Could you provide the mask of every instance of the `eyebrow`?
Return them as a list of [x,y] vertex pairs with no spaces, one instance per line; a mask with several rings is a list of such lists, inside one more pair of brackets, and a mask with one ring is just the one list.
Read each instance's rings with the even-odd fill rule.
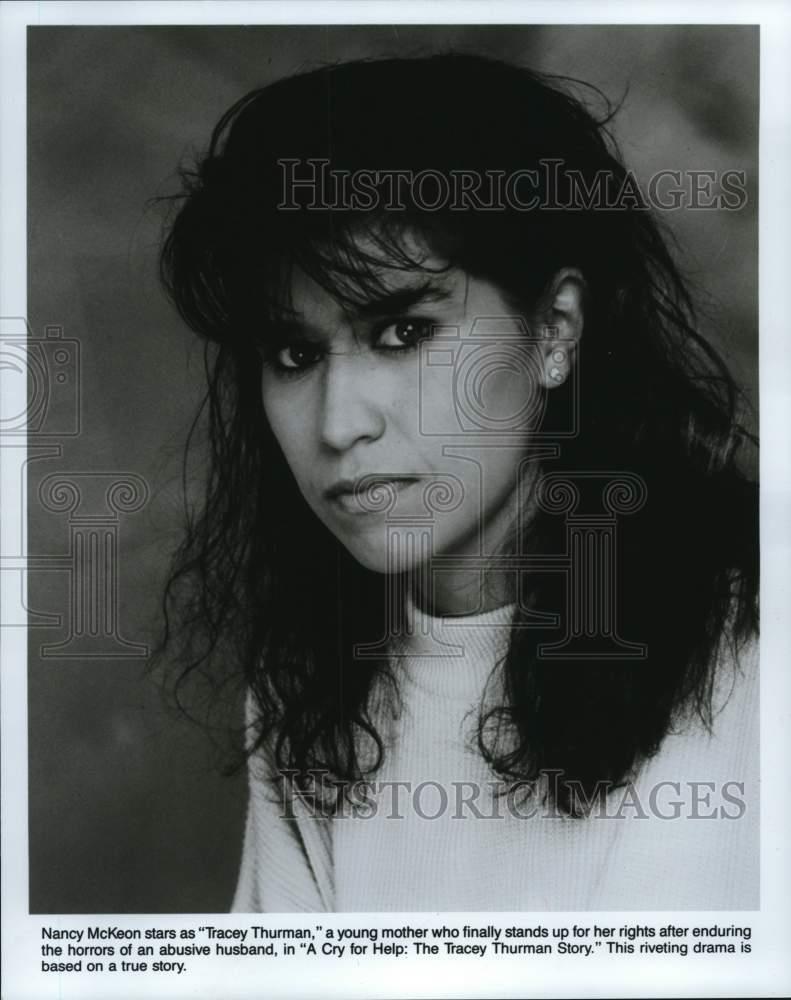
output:
[[[417,285],[411,285],[389,291],[349,307],[348,314],[356,319],[368,319],[402,313],[420,304],[445,301],[453,297],[453,290],[444,287],[429,279]],[[276,330],[278,335],[286,340],[293,340],[305,335],[308,329],[300,318],[299,310],[290,310],[286,313],[276,317],[271,317],[272,329]],[[316,336],[320,336],[320,331],[313,331]]]
[[452,297],[453,291],[428,280],[418,285],[410,286],[384,293],[355,306],[351,310],[352,314],[360,318],[367,318],[398,313],[412,308],[416,305],[424,303],[445,301]]

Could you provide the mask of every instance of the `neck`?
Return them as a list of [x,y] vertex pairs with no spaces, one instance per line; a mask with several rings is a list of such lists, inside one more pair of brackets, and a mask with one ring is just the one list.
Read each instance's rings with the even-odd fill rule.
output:
[[450,554],[468,558],[467,566],[452,570],[433,568],[430,562],[409,574],[407,584],[415,605],[423,612],[436,617],[451,616],[467,616],[491,611],[516,602],[519,572],[498,570],[486,566],[487,555],[509,552],[515,536],[515,526],[534,514],[536,506],[531,492],[537,473],[535,466],[526,464],[521,474],[528,477],[522,481],[523,492],[529,493],[529,507],[521,516],[518,507],[519,492],[515,486],[506,501],[496,510],[490,513],[480,536],[475,532]]
[[415,605],[423,612],[436,617],[454,616],[466,616],[490,611],[514,602],[516,598],[513,575],[500,572],[489,572],[479,568],[450,572],[432,572],[430,565],[423,572],[409,581],[409,588]]

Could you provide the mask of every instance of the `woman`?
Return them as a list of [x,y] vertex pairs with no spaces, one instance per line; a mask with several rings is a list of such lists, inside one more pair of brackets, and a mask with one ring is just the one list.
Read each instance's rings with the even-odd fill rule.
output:
[[757,489],[738,470],[738,393],[722,362],[697,330],[689,296],[640,189],[623,166],[603,123],[557,85],[526,70],[471,55],[342,64],[286,79],[246,96],[226,113],[185,189],[161,255],[164,281],[184,320],[207,341],[211,466],[204,507],[191,522],[167,595],[185,673],[241,674],[247,686],[250,808],[235,910],[399,910],[729,908],[757,906],[756,689]]

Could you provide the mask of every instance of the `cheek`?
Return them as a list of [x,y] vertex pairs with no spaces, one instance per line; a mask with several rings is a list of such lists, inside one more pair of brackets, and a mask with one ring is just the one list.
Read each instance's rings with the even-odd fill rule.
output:
[[541,380],[541,373],[533,354],[523,350],[463,350],[456,355],[453,364],[424,367],[421,376],[420,396],[418,401],[420,431],[423,436],[458,437],[458,443],[463,444],[465,436],[485,435],[495,444],[501,432],[507,441],[514,435],[534,429],[541,421],[545,407],[546,395]]
[[306,410],[276,391],[268,391],[264,389],[262,393],[263,410],[271,432],[278,444],[288,465],[298,482],[303,482],[304,474],[311,465],[309,425],[306,416]]
[[484,409],[493,419],[506,425],[522,426],[540,398],[539,389],[530,375],[524,371],[500,370],[495,372],[486,380],[481,393]]
[[490,351],[480,350],[470,357],[465,367],[458,372],[455,396],[458,407],[465,415],[471,426],[496,433],[500,431],[507,433],[517,432],[534,426],[543,404],[543,395],[540,372],[533,353],[521,346],[504,344]]

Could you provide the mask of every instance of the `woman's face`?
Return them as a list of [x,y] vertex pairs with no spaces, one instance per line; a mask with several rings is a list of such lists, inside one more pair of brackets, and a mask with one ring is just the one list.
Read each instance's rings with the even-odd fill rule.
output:
[[[547,361],[553,358],[554,380],[561,381],[567,371],[558,351],[532,339],[525,323],[494,284],[453,269],[437,273],[417,267],[413,270],[386,269],[381,274],[387,293],[350,311],[300,270],[291,280],[292,314],[264,361],[262,390],[265,413],[304,498],[320,520],[364,567],[379,572],[402,572],[438,556],[463,556],[468,566],[500,547],[516,519],[520,465],[544,408]],[[429,268],[441,262],[424,260]]]

